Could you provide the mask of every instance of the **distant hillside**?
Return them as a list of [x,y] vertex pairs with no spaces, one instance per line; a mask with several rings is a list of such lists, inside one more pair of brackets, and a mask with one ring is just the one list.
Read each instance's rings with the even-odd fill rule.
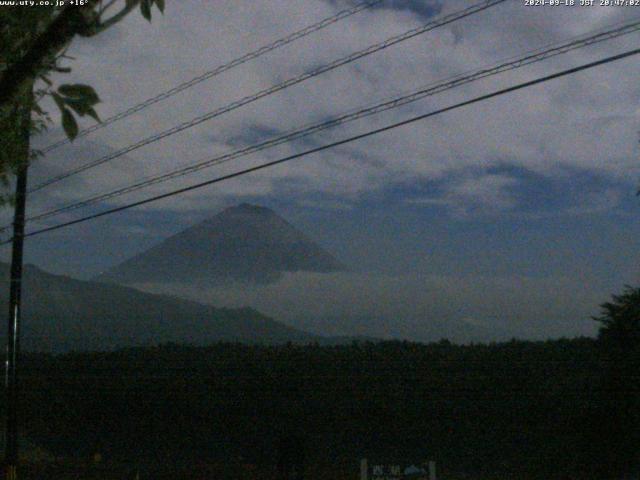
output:
[[[316,342],[327,343],[341,342],[340,339],[328,339],[291,328],[249,308],[230,309],[213,307],[169,296],[144,293],[131,288],[77,280],[68,277],[49,274],[31,265],[26,265],[24,275],[22,341],[23,348],[27,350],[59,351],[78,350],[107,350],[127,346],[141,346],[169,342],[190,343],[196,345],[204,345],[219,341],[272,344],[291,342],[298,343]],[[7,312],[9,266],[0,262],[0,312]],[[0,339],[4,342],[5,328],[0,330]]]
[[284,272],[329,272],[342,271],[346,268],[330,254],[270,209],[253,205],[244,204],[226,209],[212,218],[172,236],[153,248],[139,254],[97,277],[97,281],[129,285],[144,283],[158,283],[162,284],[183,283],[212,286],[234,282],[260,284],[270,283],[279,279]]

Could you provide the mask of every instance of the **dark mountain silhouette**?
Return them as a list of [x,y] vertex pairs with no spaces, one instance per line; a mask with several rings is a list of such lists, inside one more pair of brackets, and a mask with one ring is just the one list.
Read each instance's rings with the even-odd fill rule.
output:
[[[338,343],[350,341],[350,339],[331,339],[310,334],[287,326],[250,308],[227,309],[210,306],[169,296],[144,293],[128,287],[76,280],[68,277],[49,274],[31,265],[26,265],[24,270],[22,344],[26,350],[56,351],[81,350],[108,350],[122,347],[152,345],[169,342],[204,345],[219,341],[239,342],[255,344],[304,343]],[[9,266],[0,262],[0,312],[7,312]],[[0,341],[5,342],[5,328],[0,329]]]
[[243,204],[223,210],[216,216],[183,231],[98,276],[97,281],[130,285],[148,283],[170,284],[175,283],[213,286],[231,282],[265,284],[278,280],[284,272],[332,272],[345,270],[344,266],[331,255],[270,209],[248,204]]

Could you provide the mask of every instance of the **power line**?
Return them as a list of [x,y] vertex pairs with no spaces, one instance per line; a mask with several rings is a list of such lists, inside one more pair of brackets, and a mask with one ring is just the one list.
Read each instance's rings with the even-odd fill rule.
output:
[[248,104],[302,82],[375,53],[444,25],[449,24],[497,5],[507,0],[484,0],[484,1],[448,15],[436,20],[386,40],[307,72],[227,105],[139,141],[94,161],[90,162],[44,181],[30,189],[28,193],[33,193],[60,181],[93,168],[145,146],[195,126]]
[[[277,40],[224,64],[219,66],[155,96],[147,99],[98,123],[79,131],[76,138],[80,138],[130,116],[148,107],[175,95],[185,90],[272,51],[287,45],[349,17],[379,4],[385,0],[372,0],[357,4],[351,8],[343,10],[334,15]],[[71,142],[67,138],[49,145],[40,151],[44,154]]]
[[[132,184],[64,206],[28,217],[26,221],[38,221],[70,211],[139,190],[143,188],[189,174],[285,143],[303,138],[314,133],[415,102],[424,98],[485,78],[545,60],[552,57],[635,32],[640,31],[640,20],[636,21],[586,37],[582,35],[575,40],[543,49],[538,49],[514,60],[481,69],[470,74],[461,74],[438,84],[432,84],[419,90],[348,113],[327,121],[303,127],[278,137],[162,174],[149,177]],[[0,228],[0,232],[5,231],[8,227]]]
[[[375,135],[466,106],[549,81],[558,78],[636,55],[640,53],[640,48],[585,64],[499,90],[465,101],[383,127],[328,144],[249,168],[230,174],[222,176],[142,200],[70,221],[26,233],[23,237],[29,237],[56,230],[122,211],[201,188],[207,186],[280,164],[299,158]],[[4,245],[11,242],[10,238],[0,244]]]

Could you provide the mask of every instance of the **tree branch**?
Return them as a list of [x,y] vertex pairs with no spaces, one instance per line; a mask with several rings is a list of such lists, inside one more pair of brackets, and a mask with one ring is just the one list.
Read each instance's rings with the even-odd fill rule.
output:
[[134,0],[132,1],[128,1],[125,7],[121,9],[121,11],[111,17],[107,20],[98,24],[92,31],[92,35],[98,34],[114,25],[124,18],[127,15],[135,8],[140,4],[140,0]]
[[100,15],[104,14],[107,10],[113,6],[117,1],[118,0],[110,0],[106,5],[102,5],[102,2],[100,5]]

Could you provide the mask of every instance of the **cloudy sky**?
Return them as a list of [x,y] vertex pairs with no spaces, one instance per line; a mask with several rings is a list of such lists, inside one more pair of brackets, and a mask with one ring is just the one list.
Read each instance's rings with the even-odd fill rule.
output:
[[[465,285],[485,285],[487,304],[505,293],[503,286],[518,278],[522,289],[537,289],[535,302],[566,305],[566,297],[576,295],[581,305],[570,326],[556,331],[569,334],[592,331],[588,318],[608,295],[639,280],[640,242],[637,190],[640,173],[638,142],[640,100],[639,57],[633,57],[477,104],[265,170],[108,217],[29,239],[26,260],[52,272],[87,278],[232,204],[247,201],[272,207],[357,271],[388,275],[426,275],[446,278],[449,286],[464,278]],[[640,18],[640,7],[529,7],[521,0],[509,0],[505,3],[424,34],[280,92],[39,191],[29,199],[29,212],[34,214],[276,136],[297,127],[320,121],[467,72],[481,69],[534,50]],[[58,83],[91,83],[103,98],[98,113],[104,118],[354,4],[344,0],[224,0],[213,2],[182,0],[168,2],[164,17],[155,11],[151,25],[136,13],[97,38],[74,41],[71,50],[73,73],[55,78]],[[200,84],[117,123],[54,151],[32,167],[31,185],[45,179],[361,49],[473,4],[469,1],[384,0],[381,4]],[[97,205],[32,224],[31,228],[46,226],[178,188],[376,128],[504,87],[638,47],[638,32],[443,93],[291,144],[283,145]],[[62,137],[60,126],[55,125],[35,144],[43,146]],[[448,294],[446,298],[468,309],[464,299]],[[482,309],[482,294],[473,303]]]

